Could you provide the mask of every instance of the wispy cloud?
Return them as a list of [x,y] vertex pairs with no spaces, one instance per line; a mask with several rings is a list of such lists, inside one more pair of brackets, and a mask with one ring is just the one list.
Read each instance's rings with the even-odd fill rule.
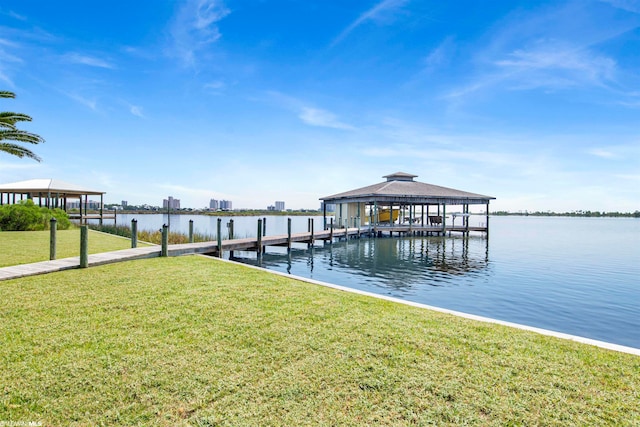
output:
[[630,70],[622,70],[614,57],[603,52],[602,45],[613,40],[621,40],[640,25],[640,17],[632,14],[614,14],[602,16],[602,8],[585,7],[579,2],[568,2],[561,5],[541,6],[526,12],[519,11],[511,13],[479,39],[483,43],[476,50],[468,65],[470,78],[464,83],[448,91],[444,98],[461,99],[475,93],[492,89],[513,91],[541,89],[547,91],[599,89],[617,97],[624,93],[625,79],[629,80]]
[[616,157],[616,156],[612,151],[596,148],[593,149],[589,150],[588,153],[594,156],[602,158],[609,159]]
[[294,97],[289,96],[276,91],[269,91],[267,93],[271,100],[275,101],[279,106],[295,112],[300,120],[306,124],[312,126],[346,130],[355,130],[355,127],[340,120],[337,115],[327,110],[313,106],[308,103]]
[[607,3],[616,8],[624,10],[635,13],[640,13],[640,0],[600,0],[603,2]]
[[437,68],[448,64],[450,60],[454,45],[453,37],[448,37],[443,41],[425,57],[424,62],[424,71],[429,72]]
[[179,58],[184,65],[190,66],[194,66],[196,62],[196,54],[218,40],[221,36],[217,23],[230,13],[230,11],[221,0],[189,0],[178,10],[170,26],[170,33],[172,37],[172,45],[169,51],[169,55]]
[[325,110],[309,107],[303,107],[298,116],[304,123],[313,126],[324,127],[347,130],[353,130],[354,127],[340,121],[335,114]]
[[144,118],[143,110],[142,107],[134,105],[130,105],[129,109],[132,115],[142,118]]
[[353,31],[358,27],[363,24],[370,21],[379,22],[385,22],[388,18],[389,14],[397,10],[407,3],[408,0],[383,0],[376,4],[375,6],[363,13],[340,33],[331,43],[330,47],[333,47],[341,42]]
[[71,53],[64,55],[64,59],[72,63],[85,65],[94,67],[110,69],[115,69],[116,67],[111,63],[103,59],[91,56],[81,54],[77,53]]
[[94,111],[97,111],[97,101],[94,99],[89,99],[77,94],[73,93],[66,93],[64,94],[73,100],[85,106]]
[[550,41],[541,43],[530,49],[519,49],[510,53],[506,57],[495,62],[497,66],[505,71],[504,76],[509,77],[517,76],[520,88],[547,87],[553,88],[580,85],[588,85],[603,86],[615,79],[616,65],[615,60],[605,56],[561,42]]

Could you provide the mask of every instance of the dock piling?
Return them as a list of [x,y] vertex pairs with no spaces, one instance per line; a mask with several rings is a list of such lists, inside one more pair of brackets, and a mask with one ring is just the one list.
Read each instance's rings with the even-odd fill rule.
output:
[[131,224],[131,248],[136,248],[137,246],[137,221],[136,219],[132,219]]
[[217,220],[217,241],[218,253],[218,257],[221,258],[223,257],[222,242],[221,224],[222,220],[223,219],[219,218]]
[[287,249],[289,253],[291,250],[291,237],[292,233],[291,222],[291,218],[288,218],[287,223]]
[[80,268],[88,268],[88,226],[83,224],[80,228]]
[[193,220],[189,220],[189,243],[194,243],[194,239],[193,224]]
[[50,221],[50,260],[55,260],[56,258],[56,246],[57,240],[56,242],[57,224],[57,219],[53,216]]
[[258,219],[257,228],[257,253],[259,257],[261,256],[262,252],[262,238],[263,226],[262,219]]
[[160,256],[163,257],[167,257],[168,255],[168,242],[169,228],[167,224],[163,224],[162,229],[161,252]]

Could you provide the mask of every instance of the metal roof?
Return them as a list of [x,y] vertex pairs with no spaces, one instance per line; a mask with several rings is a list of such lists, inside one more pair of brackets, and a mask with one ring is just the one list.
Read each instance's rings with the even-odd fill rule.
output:
[[400,172],[384,176],[387,181],[356,189],[320,198],[326,203],[384,202],[431,203],[458,204],[485,204],[496,197],[472,193],[450,188],[414,181],[413,178],[418,176]]
[[48,193],[52,195],[56,194],[77,195],[100,195],[105,194],[105,192],[84,188],[77,185],[54,179],[34,179],[6,184],[0,184],[0,192],[5,193],[29,194]]

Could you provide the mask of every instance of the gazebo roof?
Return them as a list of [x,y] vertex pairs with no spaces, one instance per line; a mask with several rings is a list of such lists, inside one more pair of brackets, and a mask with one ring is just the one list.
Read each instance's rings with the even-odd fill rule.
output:
[[388,181],[320,198],[326,203],[385,202],[435,203],[456,204],[476,204],[487,203],[495,197],[472,193],[450,188],[419,182],[412,180],[417,176],[402,172],[398,172],[393,174],[384,176]]
[[100,195],[105,194],[105,192],[84,188],[80,186],[55,179],[34,179],[30,180],[4,184],[0,184],[0,192],[4,193],[33,194],[42,193],[72,195]]

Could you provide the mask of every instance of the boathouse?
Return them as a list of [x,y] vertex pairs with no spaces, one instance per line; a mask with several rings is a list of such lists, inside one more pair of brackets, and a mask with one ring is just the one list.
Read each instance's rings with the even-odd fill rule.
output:
[[[84,188],[77,185],[54,179],[34,179],[6,184],[0,184],[0,205],[5,204],[14,204],[20,200],[31,199],[40,206],[44,206],[50,208],[60,208],[67,211],[69,206],[74,203],[68,200],[78,200],[78,213],[72,213],[68,216],[73,219],[79,219],[81,223],[89,219],[97,219],[101,220],[106,218],[105,212],[103,208],[103,199],[105,192]],[[89,213],[89,207],[90,203],[88,199],[90,195],[100,196],[100,203],[92,210],[96,213]],[[114,214],[108,216],[113,219]]]
[[[323,212],[325,228],[328,226],[326,205],[331,204],[335,205],[335,212],[332,223],[337,227],[367,227],[379,232],[384,231],[393,232],[422,231],[431,232],[460,231],[464,232],[475,231],[488,232],[489,218],[489,204],[493,197],[415,181],[416,175],[399,172],[382,177],[387,181],[356,189],[320,198],[325,206]],[[469,216],[481,214],[485,217],[478,224],[470,225]],[[484,213],[470,212],[470,205],[485,205]],[[457,218],[461,218],[458,225],[455,224]]]

